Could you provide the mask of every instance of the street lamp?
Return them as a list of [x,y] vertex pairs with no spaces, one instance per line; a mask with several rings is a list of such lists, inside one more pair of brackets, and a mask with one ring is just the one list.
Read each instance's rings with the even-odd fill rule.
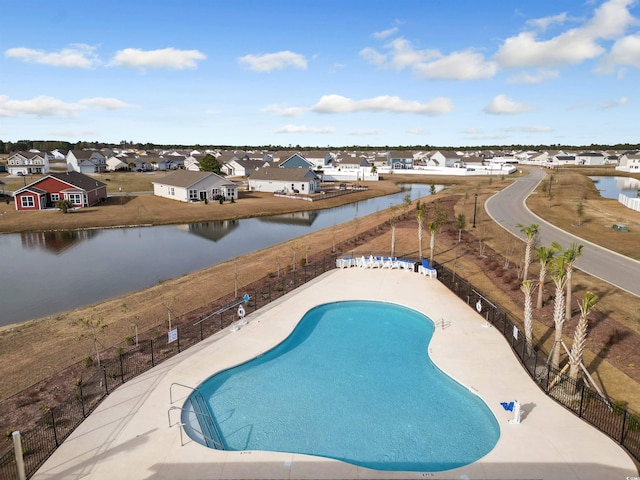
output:
[[475,228],[476,228],[476,219],[477,203],[478,195],[476,192],[474,195],[474,210],[473,223],[472,227]]

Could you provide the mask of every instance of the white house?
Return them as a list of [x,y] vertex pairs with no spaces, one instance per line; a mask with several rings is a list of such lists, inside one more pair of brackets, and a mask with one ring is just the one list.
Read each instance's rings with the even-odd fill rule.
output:
[[120,158],[113,156],[106,159],[106,167],[107,171],[128,171],[129,167],[128,163],[122,160],[126,160],[126,158]]
[[576,165],[580,165],[597,166],[605,164],[605,155],[601,153],[595,152],[582,152],[576,155],[575,160]]
[[68,166],[69,171],[74,171],[85,174],[94,173],[102,173],[106,171],[106,158],[100,152],[87,150],[70,150],[67,154],[66,162]]
[[238,199],[238,185],[212,172],[193,171],[185,170],[179,170],[152,183],[154,190],[154,195],[184,202],[203,201],[214,201],[222,197],[226,199]]
[[627,152],[620,156],[618,166],[615,167],[616,170],[627,172],[640,172],[640,152],[636,151],[634,152]]
[[248,181],[250,190],[262,192],[273,192],[282,191],[288,193],[299,193],[303,194],[316,193],[320,191],[320,178],[315,174],[313,170],[306,168],[290,168],[266,167],[253,172],[249,177]]

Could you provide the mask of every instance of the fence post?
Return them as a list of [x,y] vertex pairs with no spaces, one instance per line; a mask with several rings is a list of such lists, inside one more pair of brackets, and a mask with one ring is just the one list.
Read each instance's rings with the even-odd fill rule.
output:
[[204,340],[203,339],[203,327],[204,321],[201,321],[200,324],[200,341]]
[[579,411],[579,418],[582,418],[583,411],[584,397],[584,389],[585,387],[583,382],[581,385],[581,393]]
[[627,416],[627,409],[624,409],[623,412],[623,419],[621,429],[620,440],[620,444],[624,445],[624,438]]
[[177,333],[178,333],[176,341],[177,341],[177,345],[178,353],[180,353],[180,342],[179,327],[176,327]]
[[22,445],[20,432],[15,430],[12,434],[14,450],[14,454],[15,458],[17,471],[19,480],[26,480],[26,476]]
[[84,398],[82,386],[82,384],[80,381],[79,387],[78,385],[80,395],[80,399],[83,416],[83,418],[86,418],[85,406],[84,402]]
[[121,372],[121,382],[123,385],[124,381],[124,375],[123,358],[124,354],[122,351],[119,356],[118,354],[120,366]]
[[51,415],[51,423],[53,430],[54,436],[54,440],[57,448],[60,445],[58,440],[57,431],[54,413],[53,414],[53,409],[50,409],[49,411]]
[[103,378],[105,387],[105,391],[108,396],[109,393],[107,381],[107,378],[106,367],[107,366],[103,365]]
[[153,343],[153,339],[150,339],[151,358],[152,367],[156,366],[155,365],[154,352]]

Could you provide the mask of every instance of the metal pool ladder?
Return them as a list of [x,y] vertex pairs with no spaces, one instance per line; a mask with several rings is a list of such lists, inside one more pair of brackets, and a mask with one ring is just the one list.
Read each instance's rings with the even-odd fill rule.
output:
[[[197,420],[201,430],[199,433],[203,436],[207,447],[219,450],[225,450],[221,437],[206,401],[198,388],[194,388],[186,385],[174,382],[170,387],[170,406],[167,413],[168,415],[169,427],[180,426],[181,445],[184,446],[183,437],[183,431],[185,424],[180,421],[172,423],[171,418],[171,411],[178,410],[181,412],[187,412],[195,414]],[[191,405],[192,409],[187,409],[173,405],[173,386],[179,386],[193,391],[194,393],[191,397]]]

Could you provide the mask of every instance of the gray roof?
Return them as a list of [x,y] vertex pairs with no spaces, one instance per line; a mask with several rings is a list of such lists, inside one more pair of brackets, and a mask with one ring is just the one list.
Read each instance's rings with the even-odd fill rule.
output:
[[185,188],[187,188],[202,180],[212,176],[222,184],[236,186],[236,184],[212,172],[200,171],[179,170],[159,179],[158,181],[151,183],[158,184],[162,184]]
[[251,179],[258,180],[296,181],[302,181],[310,179],[316,179],[320,178],[311,170],[302,168],[282,168],[266,167],[251,173]]

